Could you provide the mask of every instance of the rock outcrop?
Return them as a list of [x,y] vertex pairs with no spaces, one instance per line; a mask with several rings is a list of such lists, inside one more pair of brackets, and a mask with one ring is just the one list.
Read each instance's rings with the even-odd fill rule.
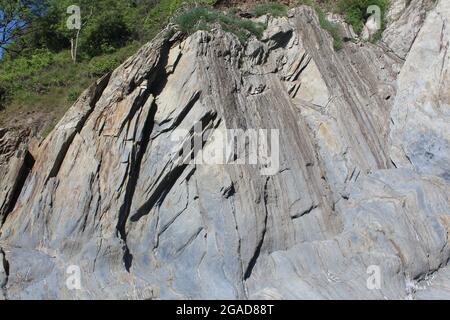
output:
[[[46,298],[91,299],[217,299],[367,299],[446,298],[450,297],[448,262],[450,257],[449,140],[449,36],[450,3],[445,0],[426,5],[419,0],[405,8],[394,7],[381,44],[347,42],[340,52],[334,52],[332,37],[320,27],[315,11],[306,5],[291,10],[287,18],[267,18],[268,27],[262,39],[251,39],[244,48],[235,36],[218,29],[208,32],[200,31],[186,38],[171,25],[117,69],[87,89],[46,139],[37,146],[8,159],[8,171],[0,185],[0,299]],[[211,164],[180,161],[180,156],[216,155],[222,151],[220,141],[227,129],[240,129],[244,135],[254,129],[280,133],[267,150],[278,156],[277,161],[242,164]],[[243,152],[251,148],[251,141],[244,138],[236,148]],[[425,12],[411,30],[409,24],[417,18],[416,6]],[[75,288],[67,282],[78,276],[80,286]],[[202,150],[185,148],[197,140]],[[379,274],[374,286],[367,283]]]

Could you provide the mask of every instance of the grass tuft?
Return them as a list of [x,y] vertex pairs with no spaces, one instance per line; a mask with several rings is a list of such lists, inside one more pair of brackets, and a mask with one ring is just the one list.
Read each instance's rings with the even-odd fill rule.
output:
[[174,17],[174,21],[184,33],[191,34],[199,30],[209,31],[214,28],[215,25],[219,24],[224,31],[234,33],[243,45],[252,34],[259,39],[261,38],[265,28],[265,26],[261,23],[254,22],[250,20],[241,18],[236,16],[231,13],[224,13],[215,9],[204,7],[194,7],[180,13]]
[[339,25],[328,20],[322,6],[329,7],[329,3],[325,1],[325,2],[321,3],[320,5],[312,0],[298,0],[298,5],[306,5],[314,8],[319,19],[319,23],[322,29],[326,30],[333,38],[333,46],[335,51],[341,50],[343,46],[343,38],[341,34]]
[[269,2],[271,3],[259,4],[255,5],[250,8],[249,12],[254,16],[259,17],[267,14],[272,16],[274,17],[278,17],[287,16],[288,11],[289,7],[281,3],[273,2]]

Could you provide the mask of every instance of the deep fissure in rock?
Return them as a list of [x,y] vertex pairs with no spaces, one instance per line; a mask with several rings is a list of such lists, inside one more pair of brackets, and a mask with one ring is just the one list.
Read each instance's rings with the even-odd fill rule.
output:
[[0,228],[6,220],[7,216],[13,211],[21,193],[27,179],[34,165],[35,160],[28,150],[26,150],[22,164],[18,174],[17,179],[12,190],[12,196],[9,202],[3,218],[0,222]]
[[[126,224],[130,213],[131,203],[136,189],[136,185],[139,178],[140,170],[143,157],[146,152],[154,126],[154,120],[157,110],[157,104],[153,102],[143,128],[143,135],[142,139],[135,148],[134,159],[131,160],[131,166],[129,177],[129,181],[127,185],[124,200],[124,202],[120,208],[118,222],[116,226],[116,229],[120,238],[123,242],[123,252],[124,250],[123,260],[126,270],[129,272],[132,265],[133,256],[129,249],[127,242]],[[168,55],[170,48],[170,42],[167,41],[161,49],[161,59],[155,72],[156,76],[154,78],[155,80],[148,83],[147,89],[144,93],[140,107],[144,104],[147,99],[152,95],[156,98],[162,91],[167,81],[168,76],[164,67],[167,65],[168,59]],[[147,78],[153,76],[153,74],[149,74]]]
[[265,236],[267,230],[268,214],[268,210],[267,206],[268,202],[268,184],[270,180],[270,176],[266,180],[264,187],[263,201],[264,201],[265,210],[264,227],[262,233],[261,238],[257,246],[254,254],[250,261],[244,274],[244,281],[248,279],[251,275],[253,270],[260,255],[261,249],[264,242]]

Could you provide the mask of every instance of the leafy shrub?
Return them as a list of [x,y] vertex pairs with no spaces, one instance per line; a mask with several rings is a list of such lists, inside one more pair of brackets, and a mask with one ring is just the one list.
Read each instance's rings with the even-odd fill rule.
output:
[[143,38],[146,40],[150,40],[159,32],[175,13],[178,9],[184,5],[190,5],[213,6],[218,0],[161,0],[155,2],[154,6],[148,11],[143,19],[143,28],[144,34]]
[[2,103],[4,104],[12,98],[17,90],[24,89],[29,82],[39,77],[44,70],[48,68],[53,61],[53,54],[47,50],[44,49],[40,50],[36,50],[36,52],[28,57],[21,57],[11,60],[6,57],[0,66],[0,86],[2,93]]
[[356,33],[360,33],[363,29],[366,19],[372,14],[367,12],[368,7],[374,5],[380,7],[381,13],[381,19],[382,23],[381,30],[385,29],[384,28],[384,21],[385,15],[389,5],[389,0],[340,0],[337,6],[338,12],[344,15],[347,23],[351,25]]
[[119,65],[119,61],[117,59],[115,55],[104,55],[106,56],[101,56],[92,58],[89,64],[88,68],[91,75],[99,77],[113,70]]
[[81,43],[81,51],[92,57],[106,53],[111,53],[126,44],[130,39],[131,31],[124,22],[122,18],[107,16],[103,20],[96,23],[91,26],[85,28]]
[[87,70],[91,77],[100,77],[111,71],[115,69],[127,58],[137,51],[140,45],[138,43],[134,43],[122,48],[111,54],[98,56],[93,58],[89,61]]
[[234,33],[243,44],[251,34],[255,35],[257,38],[261,38],[265,27],[263,24],[254,22],[247,19],[240,18],[230,13],[223,13],[215,9],[203,7],[194,7],[175,16],[174,21],[180,28],[185,33],[191,34],[199,30],[209,31],[213,28],[215,24],[219,24],[224,31]]
[[276,17],[286,16],[289,8],[285,5],[281,3],[274,2],[270,2],[272,3],[259,4],[252,6],[249,11],[253,16],[259,17],[268,14],[273,16]]

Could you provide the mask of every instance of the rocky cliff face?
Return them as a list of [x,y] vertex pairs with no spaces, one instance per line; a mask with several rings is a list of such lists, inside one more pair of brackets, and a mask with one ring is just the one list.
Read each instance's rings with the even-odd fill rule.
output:
[[[290,10],[288,18],[266,18],[269,26],[262,40],[252,39],[244,48],[236,37],[221,30],[198,32],[186,38],[170,27],[111,74],[105,76],[84,93],[44,141],[14,155],[4,155],[0,193],[0,297],[8,299],[38,298],[231,299],[355,298],[359,299],[450,298],[449,238],[450,224],[450,156],[449,1],[395,1],[391,8],[389,24],[380,45],[348,42],[341,51],[335,53],[331,37],[320,27],[314,10],[305,6]],[[200,138],[203,153],[215,153],[225,129],[279,129],[279,165],[274,173],[264,174],[264,164],[207,165],[178,161],[185,144]],[[66,282],[74,265],[80,272],[80,287],[74,291]],[[375,288],[367,284],[373,269],[381,275]],[[181,139],[172,139],[181,132]]]

